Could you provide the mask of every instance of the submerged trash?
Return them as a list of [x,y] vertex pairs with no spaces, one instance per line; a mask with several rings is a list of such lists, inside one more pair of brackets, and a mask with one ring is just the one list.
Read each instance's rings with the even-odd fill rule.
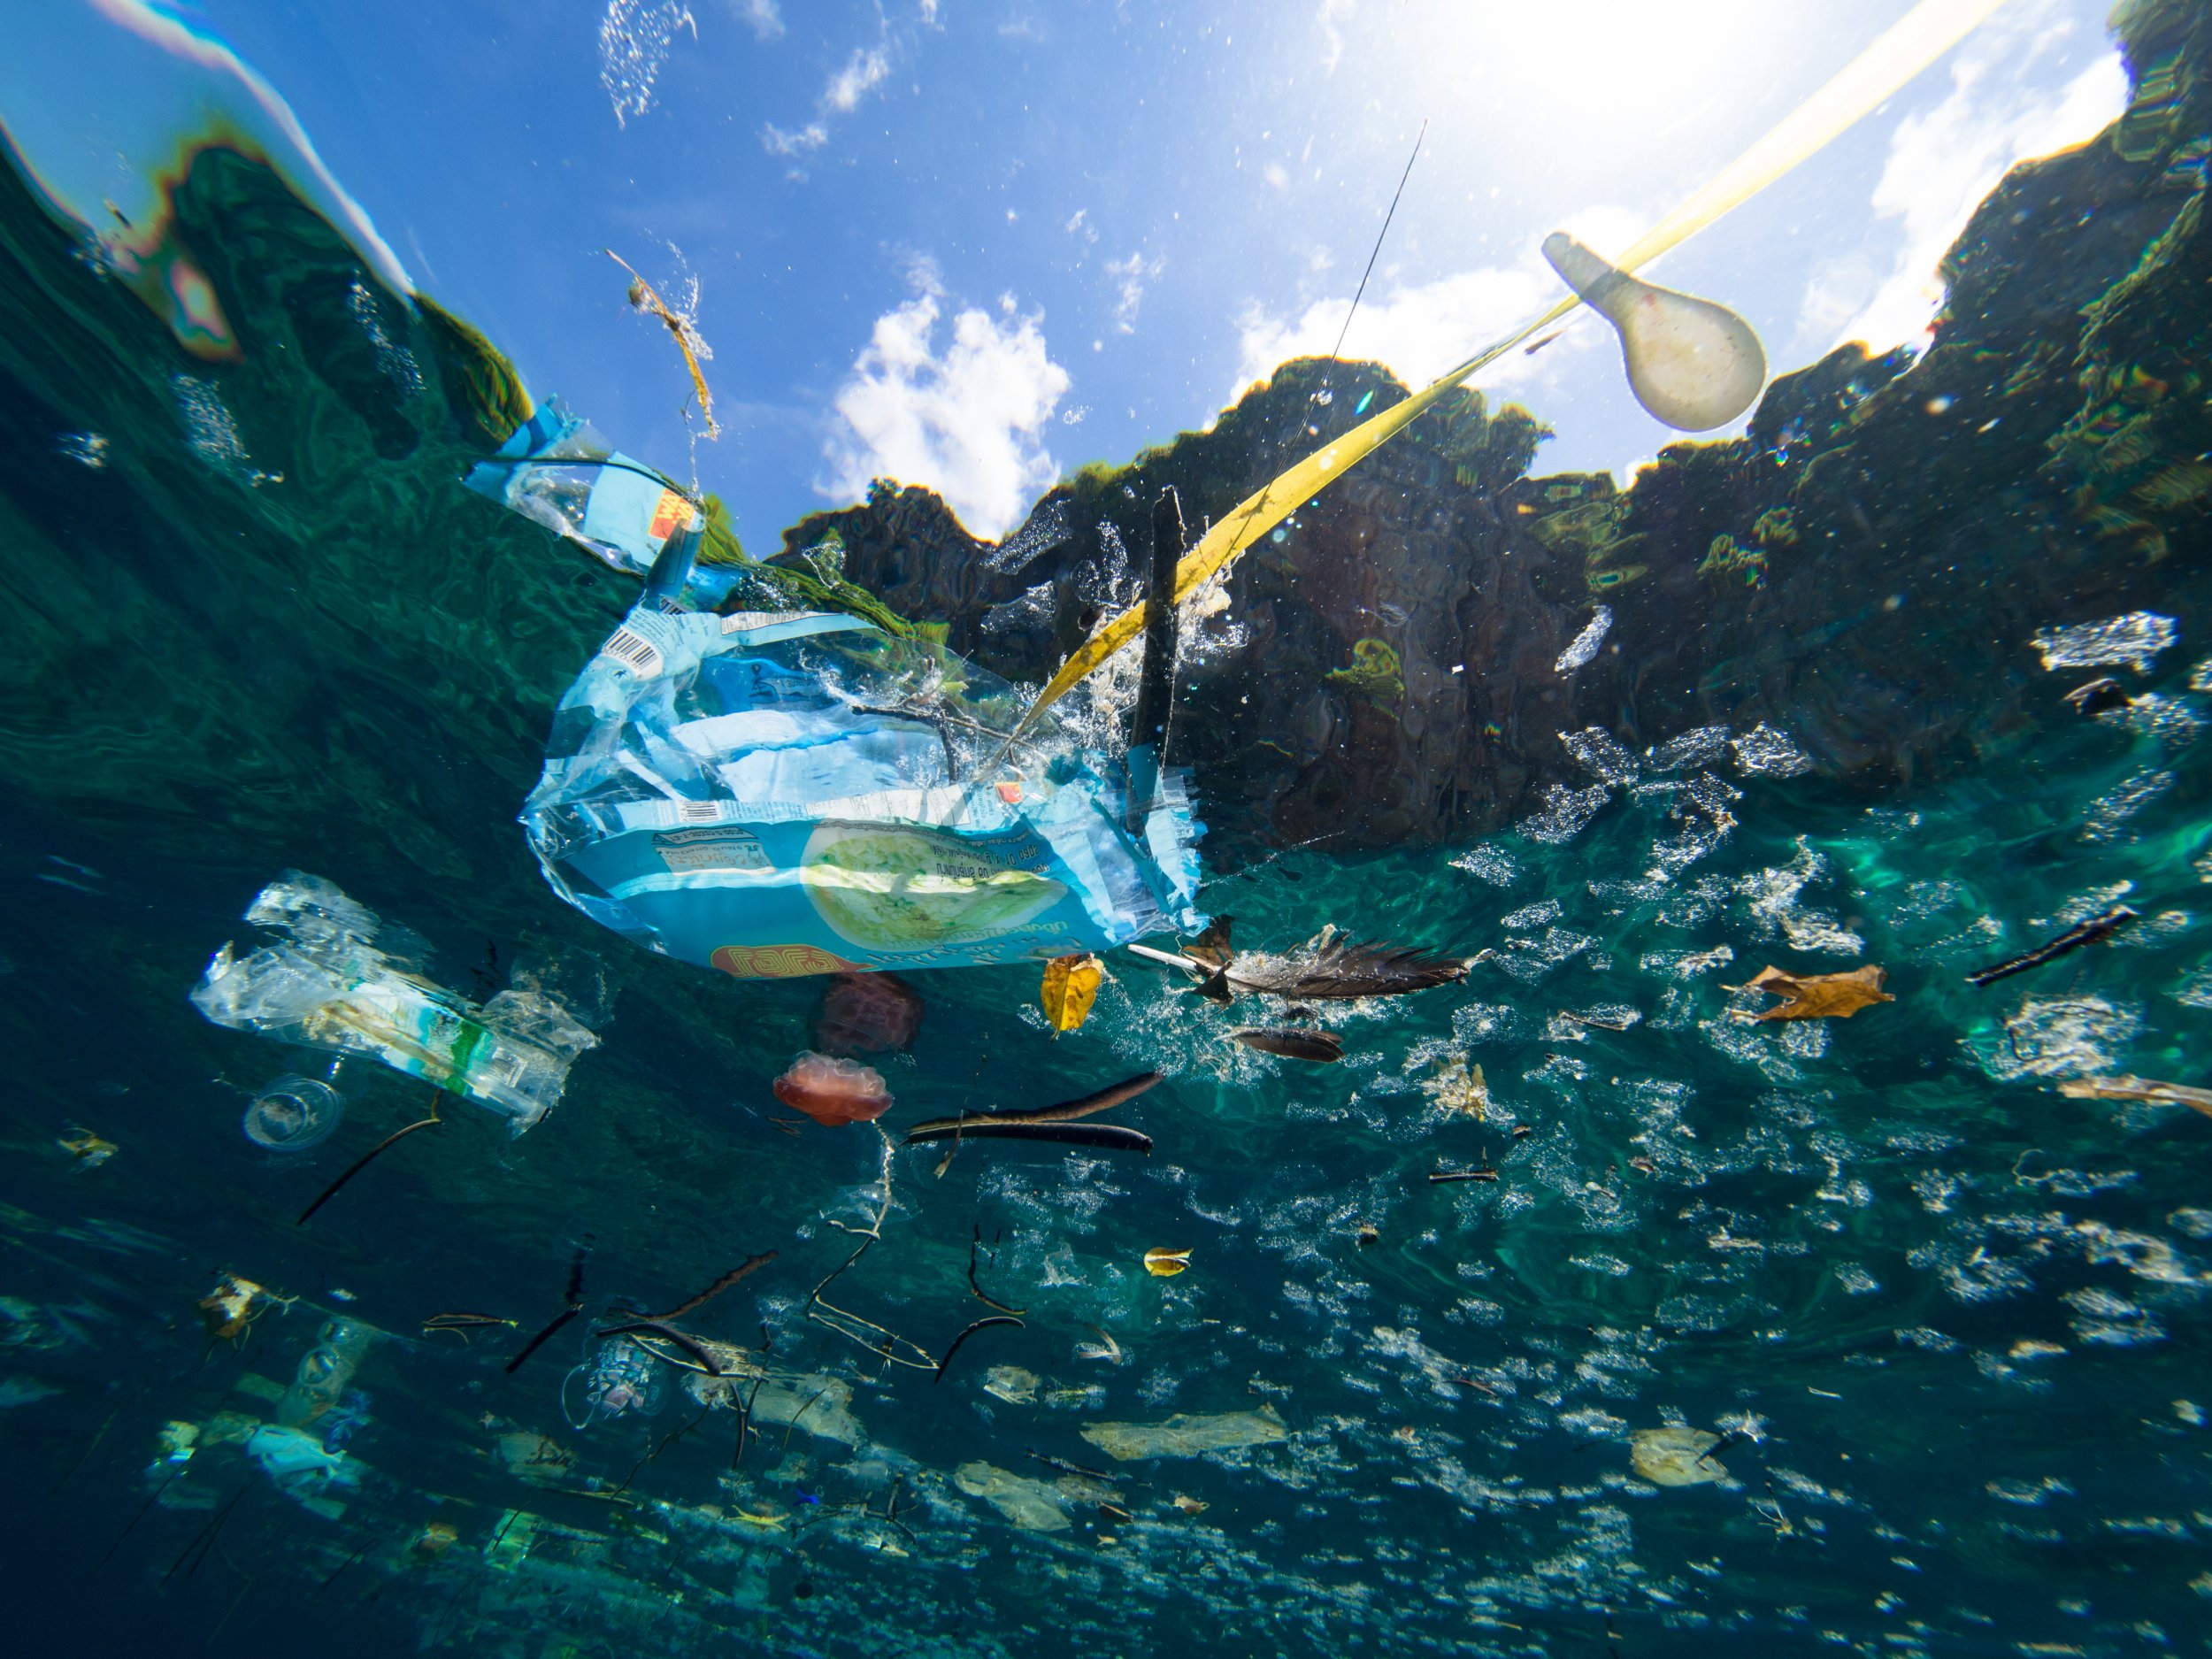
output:
[[244,918],[277,935],[277,941],[242,958],[227,943],[211,962],[190,1000],[211,1023],[339,1052],[364,1054],[507,1116],[511,1132],[518,1134],[540,1121],[559,1099],[572,1061],[598,1041],[555,1001],[535,991],[503,990],[481,1006],[396,965],[375,943],[381,920],[324,879],[290,872],[258,894]]
[[1656,1485],[1671,1487],[1716,1482],[1729,1479],[1729,1471],[1710,1454],[1723,1444],[1721,1436],[1704,1430],[1670,1426],[1639,1431],[1632,1436],[1631,1463],[1635,1473]]
[[1054,1532],[1066,1531],[1073,1525],[1055,1486],[1009,1471],[979,1460],[959,1465],[954,1471],[954,1484],[964,1494],[984,1500],[1017,1527],[1030,1531]]
[[243,1133],[257,1145],[274,1150],[291,1152],[309,1149],[324,1142],[343,1119],[345,1099],[326,1082],[296,1075],[285,1075],[265,1086],[247,1106],[242,1123]]
[[1542,243],[1543,257],[1583,300],[1614,326],[1620,337],[1628,379],[1636,399],[1654,418],[1678,430],[1698,432],[1725,426],[1748,409],[1764,384],[1767,361],[1757,336],[1745,319],[1718,303],[1645,282],[1612,265],[1571,235],[1554,232]]
[[822,1054],[833,1056],[904,1050],[910,1046],[924,1015],[922,998],[902,979],[887,972],[836,974],[826,990],[815,1025],[816,1046]]
[[1967,983],[1979,987],[2025,972],[2091,944],[2107,939],[2136,918],[2138,913],[2127,905],[2119,904],[2079,923],[2052,940],[2020,956],[1963,976]]
[[196,1303],[211,1340],[234,1341],[242,1337],[274,1298],[262,1286],[235,1274],[225,1274],[214,1290]]
[[1172,1456],[1197,1456],[1211,1451],[1236,1449],[1286,1440],[1288,1430],[1271,1406],[1263,1404],[1257,1411],[1205,1416],[1177,1414],[1156,1425],[1109,1422],[1087,1425],[1079,1431],[1082,1438],[1120,1462]]
[[1266,1027],[1238,1029],[1226,1033],[1231,1039],[1257,1051],[1285,1057],[1324,1064],[1341,1061],[1343,1055],[1342,1040],[1333,1033],[1315,1027]]
[[1045,966],[1039,1001],[1050,1027],[1057,1033],[1079,1029],[1087,1018],[1102,979],[1102,967],[1096,955],[1082,954],[1056,958]]
[[744,978],[1037,960],[1102,949],[1194,921],[1195,829],[1179,776],[1159,777],[1132,829],[1125,768],[1041,731],[1028,743],[1023,788],[1001,792],[991,781],[1019,708],[1010,687],[926,641],[900,637],[856,616],[805,612],[704,614],[672,610],[702,528],[678,536],[640,604],[604,642],[558,705],[545,770],[520,817],[549,882],[578,910],[648,949]]
[[1730,991],[1756,990],[1784,999],[1779,1004],[1757,1010],[1732,1010],[1737,1018],[1757,1021],[1849,1018],[1863,1009],[1877,1003],[1894,1002],[1895,998],[1882,990],[1886,971],[1872,964],[1841,973],[1794,976],[1769,964],[1742,986],[1722,987]]
[[55,1143],[74,1160],[80,1170],[97,1168],[111,1158],[119,1149],[118,1146],[93,1131],[79,1125],[73,1125]]
[[1145,1251],[1142,1260],[1148,1273],[1156,1277],[1171,1277],[1183,1273],[1190,1264],[1191,1249],[1155,1247]]
[[1434,1075],[1421,1081],[1421,1089],[1437,1107],[1484,1123],[1493,1104],[1481,1064],[1470,1065],[1463,1054],[1452,1053],[1440,1058]]
[[2106,676],[2085,682],[2065,694],[2063,700],[2080,715],[2093,716],[2127,707],[2132,700],[2117,680]]
[[2059,1093],[2069,1097],[2121,1100],[2185,1106],[2212,1117],[2212,1091],[2129,1076],[2069,1079],[2059,1082]]
[[834,1058],[804,1050],[771,1086],[777,1100],[828,1127],[872,1120],[884,1115],[894,1101],[880,1073],[853,1060]]

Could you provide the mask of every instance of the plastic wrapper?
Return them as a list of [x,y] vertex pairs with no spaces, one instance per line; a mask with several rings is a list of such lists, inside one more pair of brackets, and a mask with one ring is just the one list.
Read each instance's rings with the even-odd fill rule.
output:
[[465,480],[468,488],[496,501],[588,550],[615,569],[643,574],[673,535],[694,527],[699,515],[691,501],[653,470],[611,448],[600,433],[551,398],[509,438],[494,457],[476,465]]
[[933,645],[896,638],[856,618],[823,613],[687,614],[641,604],[605,642],[558,706],[544,773],[521,818],[553,887],[587,915],[652,951],[747,978],[958,966],[1052,958],[1106,949],[1157,931],[1195,928],[1196,829],[1179,776],[1138,780],[1147,806],[1131,827],[1123,766],[1057,739],[1048,723],[1008,747],[1022,703],[1003,682]]
[[378,918],[322,878],[290,872],[259,894],[245,916],[279,936],[274,941],[242,957],[227,942],[190,995],[201,1013],[216,1024],[343,1053],[363,1054],[505,1115],[517,1134],[536,1124],[558,1100],[573,1058],[597,1041],[550,998],[532,991],[503,990],[480,1007],[419,975],[402,969],[379,943],[398,943],[411,954],[420,947],[403,929],[385,929]]

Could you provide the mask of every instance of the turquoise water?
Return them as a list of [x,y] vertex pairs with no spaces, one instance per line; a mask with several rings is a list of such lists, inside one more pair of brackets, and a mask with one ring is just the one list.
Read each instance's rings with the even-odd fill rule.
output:
[[[1937,770],[1832,768],[1756,681],[1820,644],[1750,609],[1696,715],[1574,735],[1491,821],[1365,850],[1305,845],[1193,779],[1212,861],[1199,901],[1249,952],[1288,953],[1325,926],[1471,958],[1464,979],[1399,998],[1215,1008],[1161,964],[1115,950],[1090,1021],[1054,1036],[1030,965],[910,973],[926,1010],[910,1052],[881,1058],[894,1133],[794,1121],[769,1084],[814,1037],[820,979],[733,980],[638,950],[555,898],[516,827],[561,694],[636,598],[637,583],[457,484],[516,416],[495,351],[396,293],[266,165],[217,148],[191,165],[175,217],[236,338],[233,357],[198,356],[11,172],[0,176],[0,503],[13,624],[4,673],[5,1175],[0,1177],[0,1413],[15,1581],[46,1587],[18,1623],[42,1651],[104,1653],[155,1642],[349,1652],[1231,1653],[2143,1653],[2208,1645],[2205,1312],[2212,1256],[2205,1116],[2185,1106],[2062,1095],[2061,1081],[2129,1075],[2201,1087],[2212,645],[2204,631],[2202,517],[2175,506],[2159,559],[2106,541],[2072,593],[2013,592],[2054,629],[2122,618],[2112,636],[1990,639],[1948,610],[1899,625],[1932,667],[2002,691]],[[433,1096],[419,1079],[208,1024],[186,997],[262,886],[289,867],[322,876],[419,941],[408,960],[476,1003],[509,987],[554,995],[598,1038],[526,1136],[456,1098],[299,1225],[310,1202]],[[898,1149],[899,1129],[964,1110],[1045,1106],[1155,1068],[1165,1080],[1111,1115],[1152,1137],[1150,1155],[981,1142]],[[601,1333],[772,1250],[776,1258],[679,1323],[742,1359],[743,1394],[632,1346],[641,1406],[584,1413]],[[1801,976],[1880,966],[1890,998],[1839,1020],[1757,1021],[1746,981],[1769,964]],[[311,1151],[271,1151],[239,1131],[250,1100],[288,1072],[333,1080],[345,1119]],[[2122,902],[2137,914],[2112,940],[1981,988],[1963,978]],[[1344,1062],[1307,1066],[1233,1044],[1225,1030],[1305,1018],[1337,1033]],[[1634,1436],[1693,1430],[1690,1485],[1642,1479]],[[2089,717],[2062,694],[2108,673],[2132,702]],[[1116,1424],[1165,1430],[1171,1455],[1116,1459]],[[563,1311],[580,1259],[580,1316],[513,1368],[529,1337]],[[2201,297],[2164,333],[2184,357],[2206,339]],[[238,1326],[204,1302],[241,1278],[257,1287]],[[1989,500],[2039,488],[2027,466],[1982,479]],[[1148,1273],[1151,1249],[1187,1250],[1187,1271]]]

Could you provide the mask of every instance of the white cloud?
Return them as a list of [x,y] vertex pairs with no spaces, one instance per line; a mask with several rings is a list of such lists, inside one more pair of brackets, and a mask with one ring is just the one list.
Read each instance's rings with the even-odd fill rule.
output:
[[857,106],[862,97],[885,80],[890,71],[887,52],[879,49],[856,49],[846,66],[833,75],[822,94],[819,105],[826,112],[849,113]]
[[1147,286],[1159,276],[1164,266],[1164,258],[1157,257],[1147,261],[1141,252],[1133,252],[1124,259],[1109,261],[1104,268],[1115,282],[1117,292],[1111,313],[1117,330],[1123,334],[1134,334],[1136,319]]
[[1892,137],[1886,166],[1870,201],[1876,216],[1898,224],[1903,244],[1887,263],[1857,251],[1830,263],[1809,282],[1801,316],[1800,339],[1815,349],[1860,339],[1878,352],[1924,334],[1944,297],[1937,265],[1981,202],[2015,164],[2061,150],[2092,138],[2123,111],[2128,99],[2124,70],[2117,51],[2103,54],[2062,87],[2027,91],[2030,71],[2067,33],[2042,5],[2008,20],[2009,27],[1986,28],[1962,50],[1951,69],[1952,90],[1939,105],[1901,120]]
[[933,270],[923,265],[915,272],[915,296],[880,316],[833,403],[841,426],[825,449],[832,475],[819,489],[834,499],[855,499],[879,476],[936,488],[973,532],[988,539],[1003,535],[1059,472],[1041,438],[1071,380],[1066,370],[1050,358],[1038,312],[1021,313],[1012,296],[1002,296],[996,316],[979,307],[965,307],[951,319],[949,341],[938,349],[947,298]]
[[738,19],[747,25],[759,40],[764,41],[780,38],[786,31],[777,0],[727,0],[730,10]]
[[831,118],[850,114],[868,94],[884,82],[891,72],[891,42],[887,40],[874,47],[856,48],[847,63],[831,76],[816,100],[815,119],[798,127],[786,128],[771,122],[763,125],[760,141],[769,154],[795,157],[820,149],[829,140]]
[[[1526,321],[1563,295],[1559,279],[1532,250],[1519,265],[1480,267],[1380,294],[1371,286],[1343,339],[1346,359],[1382,362],[1409,386],[1419,388]],[[1343,332],[1352,297],[1349,293],[1315,300],[1294,316],[1278,317],[1254,304],[1239,318],[1240,355],[1236,395],[1271,374],[1279,365],[1295,357],[1328,355]],[[1601,250],[1626,245],[1643,227],[1620,208],[1596,208],[1571,217],[1563,227]],[[1515,354],[1484,374],[1486,385],[1532,379],[1546,366]]]
[[1357,7],[1358,0],[1320,0],[1316,20],[1323,42],[1322,60],[1325,73],[1333,73],[1341,58],[1345,43],[1342,31],[1337,26],[1339,19],[1348,19]]

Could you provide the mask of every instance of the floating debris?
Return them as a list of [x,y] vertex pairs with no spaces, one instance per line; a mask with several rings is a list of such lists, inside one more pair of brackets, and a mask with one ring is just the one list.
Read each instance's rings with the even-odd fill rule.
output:
[[1210,1506],[1205,1502],[1182,1494],[1176,1494],[1171,1501],[1174,1508],[1187,1517],[1194,1517],[1206,1511]]
[[1760,1010],[1732,1010],[1737,1018],[1759,1021],[1847,1018],[1872,1004],[1893,1002],[1896,999],[1882,990],[1886,971],[1872,964],[1845,972],[1799,977],[1769,965],[1743,986],[1722,987],[1731,991],[1755,990],[1785,999],[1780,1004]]
[[1473,1118],[1476,1122],[1485,1122],[1493,1105],[1481,1064],[1470,1065],[1463,1056],[1455,1053],[1440,1057],[1435,1075],[1420,1082],[1422,1090],[1434,1104],[1447,1111]]
[[93,1131],[81,1126],[72,1125],[56,1144],[74,1160],[81,1171],[96,1168],[111,1159],[119,1149],[118,1146]]
[[938,1364],[933,1381],[941,1382],[953,1359],[969,1339],[979,1331],[995,1326],[1023,1326],[1023,1319],[1009,1315],[995,1315],[973,1322],[958,1333]]
[[2071,1079],[2059,1083],[2059,1093],[2069,1097],[2131,1101],[2185,1106],[2212,1117],[2212,1091],[2129,1076]]
[[296,1218],[295,1226],[303,1226],[352,1179],[393,1145],[419,1130],[436,1125],[442,1121],[438,1110],[438,1094],[433,1094],[430,1116],[406,1125],[386,1137],[349,1167],[334,1180]]
[[1317,1027],[1263,1027],[1233,1030],[1228,1037],[1255,1050],[1283,1057],[1321,1064],[1338,1063],[1343,1058],[1342,1041],[1336,1034]]
[[1727,1469],[1710,1455],[1723,1445],[1723,1437],[1704,1430],[1670,1426],[1639,1431],[1631,1437],[1631,1463],[1636,1474],[1658,1486],[1674,1487],[1717,1482],[1730,1478]]
[[2071,927],[2052,940],[2020,956],[1965,975],[1966,983],[1978,987],[1985,986],[2033,969],[2089,945],[2107,939],[2136,918],[2138,913],[2130,907],[2120,903]]
[[234,1341],[242,1339],[275,1298],[259,1284],[234,1274],[225,1274],[214,1290],[196,1303],[211,1340]]
[[1056,1486],[1014,1473],[979,1460],[959,1465],[954,1471],[954,1485],[964,1494],[984,1500],[1017,1527],[1028,1531],[1056,1532],[1068,1530],[1073,1525]]
[[1083,953],[1055,958],[1044,969],[1040,995],[1041,1005],[1054,1033],[1064,1033],[1080,1028],[1089,1015],[1102,979],[1103,968],[1096,955]]
[[2092,717],[2126,708],[2131,702],[2130,695],[2117,680],[2108,676],[2088,681],[2066,693],[2063,699],[2079,715]]
[[718,439],[720,429],[713,415],[712,397],[702,369],[702,360],[712,355],[691,319],[672,309],[653,288],[621,257],[610,249],[603,250],[633,278],[626,295],[631,307],[643,314],[653,316],[663,323],[678,346],[689,372],[709,439]]
[[1289,1431],[1271,1406],[1263,1404],[1257,1411],[1205,1416],[1177,1414],[1156,1425],[1110,1422],[1086,1425],[1079,1432],[1083,1439],[1119,1461],[1201,1455],[1210,1452],[1232,1450],[1286,1440]]
[[442,1331],[450,1331],[460,1336],[465,1345],[471,1331],[496,1328],[517,1328],[519,1323],[513,1319],[466,1311],[454,1311],[431,1315],[421,1321],[421,1328],[426,1334]]
[[2038,630],[2032,642],[2041,657],[2047,672],[2069,667],[2127,664],[2139,675],[2148,673],[2155,657],[2174,644],[2179,634],[2174,618],[2153,612],[2137,611],[2105,620]]
[[957,1118],[928,1120],[908,1130],[903,1144],[912,1145],[941,1141],[989,1137],[1022,1139],[1149,1152],[1150,1139],[1135,1131],[1111,1125],[1076,1125],[1075,1121],[1135,1098],[1162,1081],[1163,1073],[1152,1071],[1134,1076],[1077,1099],[1034,1110],[964,1114]]
[[1160,1278],[1174,1277],[1187,1271],[1190,1264],[1191,1249],[1155,1247],[1145,1251],[1142,1261],[1148,1274]]

